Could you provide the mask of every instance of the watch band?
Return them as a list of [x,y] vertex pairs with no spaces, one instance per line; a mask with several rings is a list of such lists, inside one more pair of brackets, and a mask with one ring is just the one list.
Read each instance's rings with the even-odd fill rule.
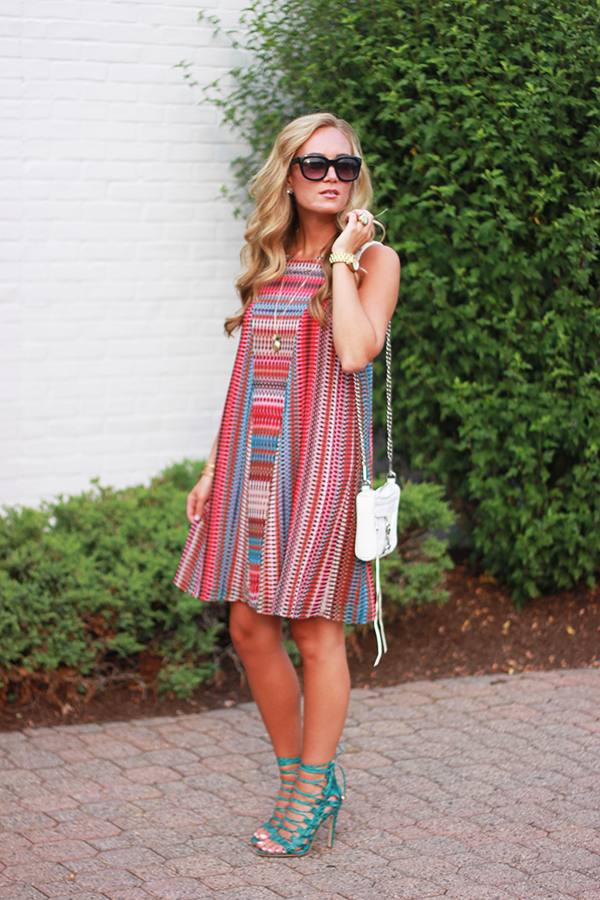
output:
[[344,252],[342,253],[331,253],[329,257],[329,261],[332,265],[339,262],[345,263],[354,271],[358,271],[359,267],[359,260],[357,256]]

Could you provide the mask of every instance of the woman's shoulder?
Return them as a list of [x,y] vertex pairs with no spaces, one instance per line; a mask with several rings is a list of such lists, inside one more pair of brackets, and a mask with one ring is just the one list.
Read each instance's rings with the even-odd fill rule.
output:
[[370,262],[373,264],[387,268],[399,269],[400,263],[398,255],[392,248],[377,241],[370,241],[362,246],[357,256],[361,261],[361,265]]

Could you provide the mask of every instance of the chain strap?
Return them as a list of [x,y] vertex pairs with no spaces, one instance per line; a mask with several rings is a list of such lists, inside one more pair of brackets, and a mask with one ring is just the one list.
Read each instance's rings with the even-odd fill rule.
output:
[[[386,370],[386,418],[387,440],[388,472],[388,478],[397,478],[393,469],[392,405],[391,400],[392,396],[391,351],[391,321],[386,328],[385,348]],[[371,485],[368,475],[364,419],[360,378],[358,373],[354,373],[354,386],[360,444],[362,476],[361,485]]]
[[392,374],[391,370],[392,360],[391,335],[391,321],[386,330],[386,344],[385,348],[386,368],[386,418],[387,440],[388,472],[388,478],[395,478],[395,473],[393,469],[393,441],[392,428],[393,424],[392,409]]

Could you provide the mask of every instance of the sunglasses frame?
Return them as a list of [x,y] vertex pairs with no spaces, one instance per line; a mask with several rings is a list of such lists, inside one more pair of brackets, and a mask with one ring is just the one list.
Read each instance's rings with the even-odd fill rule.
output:
[[[328,173],[331,166],[333,165],[337,178],[344,183],[353,183],[359,176],[362,163],[362,158],[349,154],[344,154],[334,159],[329,159],[321,153],[311,153],[294,158],[291,162],[290,167],[296,164],[299,164],[302,175],[308,181],[315,182],[324,180]],[[311,178],[307,176],[304,170],[304,161],[308,159],[314,159],[316,158],[324,161],[326,165],[325,173],[319,178]],[[358,169],[355,177],[351,179],[345,179],[341,177],[338,168],[338,164],[346,159],[350,159],[358,163]]]

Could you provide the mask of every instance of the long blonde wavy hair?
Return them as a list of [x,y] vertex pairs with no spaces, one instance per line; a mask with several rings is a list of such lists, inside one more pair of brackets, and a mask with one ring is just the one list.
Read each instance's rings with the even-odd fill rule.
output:
[[[353,155],[362,156],[360,143],[354,129],[345,121],[326,111],[300,117],[292,121],[281,131],[265,164],[252,180],[250,192],[255,199],[255,208],[248,220],[244,246],[241,252],[242,271],[236,285],[243,303],[240,311],[225,321],[225,330],[230,335],[242,322],[246,309],[264,285],[283,276],[286,264],[286,256],[293,248],[299,223],[295,199],[287,193],[287,180],[291,162],[298,150],[313,133],[322,127],[334,127],[348,139]],[[332,244],[346,225],[345,214],[353,208],[368,208],[372,198],[372,189],[369,173],[363,161],[358,178],[352,183],[347,204],[336,216],[338,230],[328,247],[324,249],[322,264],[325,276],[324,284],[315,292],[309,303],[309,313],[322,325],[327,325],[327,317],[323,308],[324,301],[332,294],[332,275],[329,255]]]

